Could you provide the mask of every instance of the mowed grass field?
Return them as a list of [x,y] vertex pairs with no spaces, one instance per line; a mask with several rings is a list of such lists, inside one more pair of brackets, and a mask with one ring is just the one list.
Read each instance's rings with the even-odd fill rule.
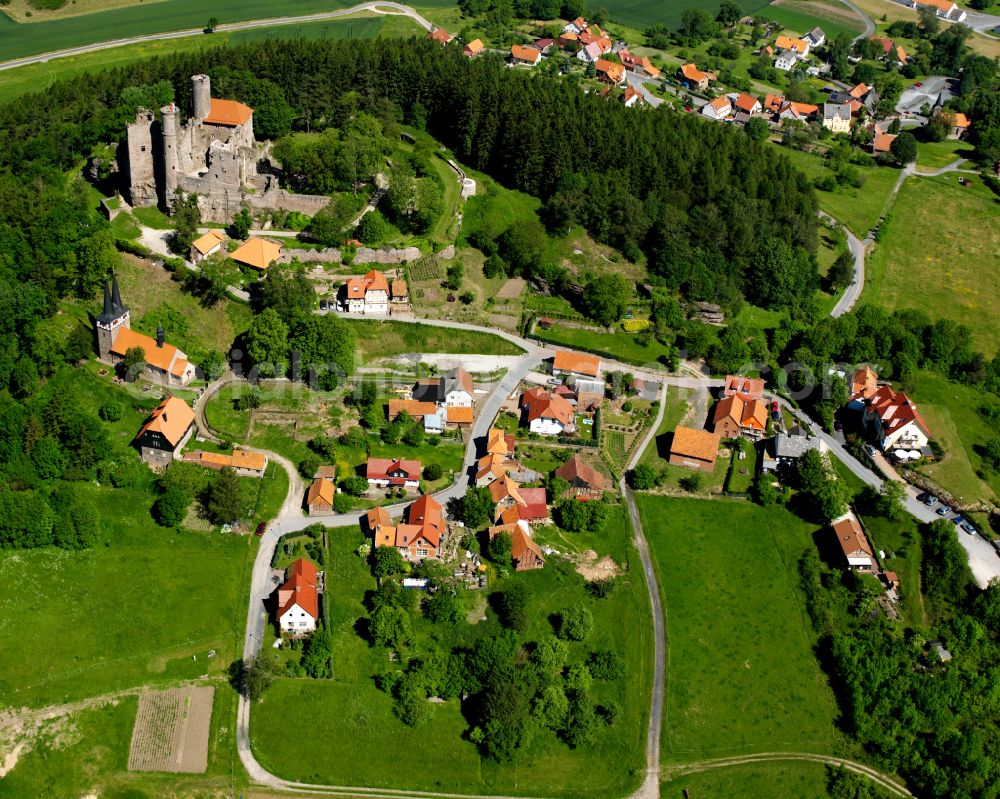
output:
[[828,3],[823,0],[778,0],[760,11],[760,16],[776,21],[787,29],[799,34],[804,34],[816,26],[822,27],[828,39],[832,39],[841,33],[847,33],[853,36],[864,31],[864,24],[861,18],[845,7],[836,3]]
[[[0,13],[0,61],[98,42],[168,31],[203,28],[211,15],[217,17],[221,24],[332,11],[358,4],[352,0],[299,0],[293,3],[286,0],[217,0],[209,5],[197,0],[163,0],[155,3],[140,3],[78,16],[47,20],[42,22],[17,23],[8,16]],[[408,4],[421,10],[448,9],[452,5],[441,0],[413,0]]]
[[[250,734],[254,753],[264,767],[286,778],[314,782],[405,789],[603,798],[628,795],[637,786],[645,764],[644,751],[652,662],[652,647],[646,591],[624,510],[619,509],[601,536],[580,536],[580,544],[612,557],[628,570],[619,589],[608,600],[588,600],[580,576],[551,558],[544,569],[517,575],[529,588],[531,624],[522,640],[534,641],[551,631],[550,615],[579,600],[587,603],[595,617],[594,633],[584,642],[571,644],[571,661],[580,660],[586,652],[610,647],[621,653],[627,664],[625,680],[593,683],[595,701],[616,701],[623,713],[613,729],[601,731],[595,743],[572,750],[549,733],[540,731],[529,749],[513,764],[500,765],[481,758],[476,747],[462,736],[470,727],[457,700],[434,705],[431,721],[414,730],[395,718],[390,697],[375,687],[372,675],[401,665],[388,661],[386,650],[371,647],[358,633],[358,622],[368,615],[362,601],[365,592],[376,588],[366,564],[353,552],[364,538],[358,528],[343,528],[332,535],[328,571],[337,577],[327,585],[335,655],[333,681],[279,678],[254,710]],[[478,593],[462,592],[459,599],[476,607],[469,617],[483,620],[443,630],[420,617],[413,622],[414,638],[422,642],[415,655],[431,647],[469,646],[479,637],[500,632],[499,621]],[[300,728],[305,718],[309,724],[309,735],[289,735],[289,730]]]
[[354,330],[359,360],[364,363],[376,359],[414,353],[482,354],[487,355],[520,355],[523,351],[511,342],[491,334],[475,331],[458,331],[424,324],[403,322],[356,320],[352,319],[347,322]]
[[638,495],[638,505],[657,569],[664,601],[668,642],[666,704],[661,756],[668,763],[764,751],[833,751],[835,699],[811,649],[815,641],[800,592],[797,562],[804,550],[814,547],[812,536],[815,528],[781,508],[764,509],[743,501],[686,499]]
[[828,779],[826,765],[810,762],[767,762],[712,769],[684,776],[676,776],[661,783],[661,799],[683,799],[686,789],[690,796],[702,799],[725,799],[732,796],[742,799],[818,799],[830,796],[827,787]]
[[[711,13],[713,17],[717,13],[721,0],[640,0],[588,0],[586,9],[592,12],[599,8],[607,9],[612,20],[641,30],[656,23],[662,23],[673,29],[679,26],[684,11],[690,9],[703,9]],[[768,0],[736,0],[748,15],[756,12],[768,5]]]
[[934,319],[946,318],[972,327],[973,344],[991,359],[1000,346],[1000,239],[1000,201],[974,175],[972,187],[959,186],[957,175],[944,175],[936,178],[909,178],[902,187],[877,244],[867,262],[866,280],[862,301],[876,302],[889,309],[920,308]]
[[[0,665],[0,704],[38,706],[93,696],[127,687],[224,671],[237,654],[246,613],[244,594],[256,539],[166,530],[157,526],[148,513],[153,496],[148,483],[128,490],[78,486],[97,506],[107,541],[81,553],[52,549],[3,551],[0,555],[0,583],[9,588],[0,597]],[[206,654],[214,648],[218,656],[209,661]]]

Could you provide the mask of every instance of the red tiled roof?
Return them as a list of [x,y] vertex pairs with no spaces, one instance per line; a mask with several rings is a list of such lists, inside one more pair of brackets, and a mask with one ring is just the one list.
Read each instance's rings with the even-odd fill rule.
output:
[[571,425],[573,417],[573,409],[569,401],[557,395],[545,391],[539,388],[534,388],[526,391],[522,394],[521,402],[527,409],[527,416],[529,423],[537,419],[546,418],[554,419],[565,426]]
[[603,491],[606,487],[605,477],[595,469],[584,462],[578,453],[555,470],[555,475],[569,482],[578,481],[582,482],[592,489]]
[[555,353],[553,360],[553,369],[585,375],[592,377],[597,377],[600,369],[600,358],[595,355],[560,350]]
[[526,504],[518,506],[519,517],[526,521],[531,521],[544,519],[548,519],[548,511],[546,503],[546,493],[544,488],[523,488],[519,490],[522,498]]
[[244,124],[252,118],[253,109],[237,101],[212,98],[210,102],[210,111],[203,121],[207,124],[234,127]]
[[741,396],[745,399],[762,399],[764,392],[766,382],[762,379],[751,378],[735,375],[727,375],[723,395],[728,396],[736,394]]
[[422,465],[419,460],[407,459],[390,459],[370,458],[366,465],[366,479],[378,479],[382,480],[393,479],[419,480],[422,469]]
[[288,570],[288,578],[284,584],[279,587],[278,592],[279,617],[296,604],[309,614],[314,620],[319,618],[318,592],[316,584],[318,577],[316,566],[308,560],[301,558],[291,564]]

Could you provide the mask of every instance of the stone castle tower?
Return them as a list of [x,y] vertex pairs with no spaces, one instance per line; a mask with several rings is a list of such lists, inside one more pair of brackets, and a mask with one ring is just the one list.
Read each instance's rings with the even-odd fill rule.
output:
[[134,206],[152,205],[157,202],[157,184],[154,168],[153,129],[155,122],[153,113],[146,109],[139,109],[135,122],[127,125],[127,150],[129,181],[129,201]]
[[111,349],[120,328],[130,328],[130,311],[122,302],[116,275],[113,272],[111,281],[105,281],[103,311],[95,320],[96,326],[99,357],[104,360],[109,360]]

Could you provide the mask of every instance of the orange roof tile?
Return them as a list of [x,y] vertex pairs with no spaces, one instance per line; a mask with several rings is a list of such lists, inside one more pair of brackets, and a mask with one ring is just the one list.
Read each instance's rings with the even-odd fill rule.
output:
[[230,257],[236,261],[261,270],[267,269],[281,255],[282,245],[260,238],[254,237],[249,239],[241,246],[231,253]]
[[211,98],[210,113],[203,119],[206,124],[234,127],[244,124],[250,120],[253,113],[253,109],[237,101]]
[[194,241],[192,245],[200,254],[205,255],[225,241],[225,236],[219,231],[215,230],[211,230]]
[[446,408],[447,422],[454,424],[470,424],[473,422],[474,412],[472,407],[467,407],[451,406]]
[[557,370],[590,376],[597,377],[600,370],[600,358],[594,355],[560,350],[555,353],[553,360],[553,368]]
[[314,480],[310,485],[306,493],[306,505],[310,507],[317,504],[327,505],[332,507],[335,495],[335,487],[333,481],[325,477],[321,477]]
[[680,70],[682,74],[686,79],[698,82],[710,78],[710,73],[699,70],[694,63],[688,63],[681,66]]
[[400,413],[404,411],[414,418],[422,418],[427,415],[434,415],[437,411],[437,405],[433,402],[426,402],[409,399],[395,399],[388,402],[388,416],[390,420],[394,420]]
[[237,469],[244,469],[258,471],[263,471],[267,464],[267,457],[262,453],[243,450],[235,450],[230,454],[199,451],[184,454],[184,460],[210,466],[227,467]]
[[120,328],[111,347],[111,353],[124,358],[129,349],[138,348],[143,349],[145,362],[151,366],[177,377],[182,377],[187,366],[188,362],[176,347],[166,342],[159,348],[155,339],[130,328]]
[[717,457],[721,435],[683,426],[676,426],[671,447],[671,454],[685,456],[714,463]]
[[170,396],[163,401],[157,408],[152,411],[149,418],[136,435],[136,441],[140,440],[147,431],[158,433],[174,447],[180,442],[195,418],[194,412],[186,402],[178,397]]
[[539,50],[530,47],[514,44],[510,49],[511,57],[518,61],[529,63],[533,65],[538,63],[541,58],[541,54]]
[[442,44],[447,44],[453,39],[452,35],[442,28],[438,28],[432,32],[428,34],[427,38]]
[[291,564],[288,570],[289,579],[278,588],[279,617],[288,611],[292,606],[297,605],[307,612],[315,621],[319,616],[318,590],[316,585],[318,577],[316,566],[309,561],[301,558]]
[[464,48],[464,51],[466,55],[472,56],[477,54],[485,48],[484,43],[478,38],[467,43]]
[[759,101],[754,97],[744,92],[738,96],[735,102],[736,107],[747,113],[752,113],[755,107],[759,106]]

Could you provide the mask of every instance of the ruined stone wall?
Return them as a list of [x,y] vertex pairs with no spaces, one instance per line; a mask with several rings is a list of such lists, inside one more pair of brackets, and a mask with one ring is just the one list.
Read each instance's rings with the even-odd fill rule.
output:
[[154,166],[153,129],[154,119],[153,112],[140,108],[134,123],[127,125],[127,139],[126,156],[122,165],[128,188],[128,198],[131,206],[145,206],[157,204],[157,191]]

